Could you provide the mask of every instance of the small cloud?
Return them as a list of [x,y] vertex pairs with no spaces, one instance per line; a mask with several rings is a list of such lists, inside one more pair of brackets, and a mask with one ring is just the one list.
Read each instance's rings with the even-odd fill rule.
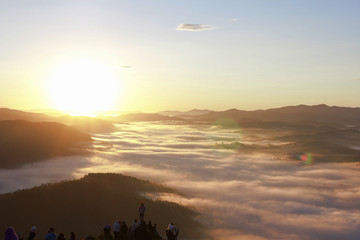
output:
[[237,22],[238,20],[238,18],[231,18],[229,19],[228,20],[228,21],[233,22]]
[[122,70],[133,69],[134,67],[135,66],[128,65],[125,65],[121,66],[115,66],[114,68]]
[[216,29],[213,27],[208,25],[200,24],[180,24],[176,29],[176,30],[181,31],[198,31],[211,30]]

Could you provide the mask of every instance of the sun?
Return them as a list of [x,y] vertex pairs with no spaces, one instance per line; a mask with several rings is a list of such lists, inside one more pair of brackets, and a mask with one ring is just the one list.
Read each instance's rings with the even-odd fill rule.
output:
[[80,115],[93,116],[111,109],[115,103],[117,95],[119,92],[118,86],[119,87],[117,78],[112,70],[112,68],[103,63],[92,60],[84,59],[79,59],[70,61],[59,66],[53,71],[49,79],[48,88],[50,96],[56,109],[74,115]]

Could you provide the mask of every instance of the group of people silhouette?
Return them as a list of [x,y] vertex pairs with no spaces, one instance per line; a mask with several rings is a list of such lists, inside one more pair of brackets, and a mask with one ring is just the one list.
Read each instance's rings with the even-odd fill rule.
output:
[[[105,225],[103,229],[103,234],[96,238],[92,236],[89,236],[82,240],[164,240],[157,231],[157,225],[152,223],[151,221],[145,222],[145,213],[146,209],[144,204],[145,203],[141,202],[139,209],[140,220],[134,219],[134,220],[129,228],[124,221],[116,220],[112,227],[109,225]],[[28,237],[25,239],[17,234],[13,227],[8,227],[5,233],[5,240],[36,240],[36,228],[34,225],[30,230]],[[167,228],[165,232],[166,238],[168,240],[176,240],[179,233],[178,228],[172,223],[170,223]],[[53,227],[50,227],[44,239],[45,240],[68,240],[64,233],[60,233],[57,235]],[[76,240],[75,232],[70,232],[70,240]]]

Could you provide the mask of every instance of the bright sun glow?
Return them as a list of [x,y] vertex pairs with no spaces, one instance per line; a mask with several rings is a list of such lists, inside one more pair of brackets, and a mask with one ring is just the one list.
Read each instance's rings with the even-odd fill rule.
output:
[[56,108],[73,115],[85,115],[92,116],[104,111],[110,110],[115,103],[116,97],[119,92],[118,86],[118,81],[111,68],[102,63],[85,59],[74,60],[60,66],[53,72],[49,80],[49,92]]

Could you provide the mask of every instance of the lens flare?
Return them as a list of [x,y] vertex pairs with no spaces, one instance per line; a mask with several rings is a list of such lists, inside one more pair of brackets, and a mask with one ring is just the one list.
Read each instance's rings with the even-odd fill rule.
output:
[[311,153],[306,153],[301,155],[300,154],[299,159],[305,163],[303,164],[306,164],[307,165],[312,163],[313,157]]

